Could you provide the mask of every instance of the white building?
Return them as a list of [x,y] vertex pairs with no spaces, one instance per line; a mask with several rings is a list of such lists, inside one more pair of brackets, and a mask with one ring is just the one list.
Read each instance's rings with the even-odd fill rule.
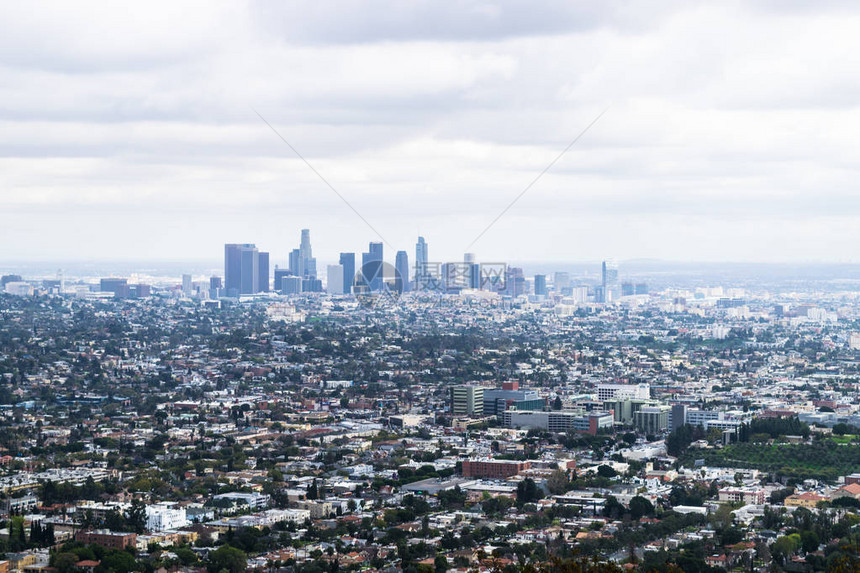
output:
[[650,399],[650,384],[643,383],[634,385],[622,384],[599,384],[597,388],[598,400],[603,401],[607,400]]
[[242,504],[247,504],[252,511],[260,510],[268,506],[270,502],[270,496],[265,494],[237,492],[230,492],[213,496],[214,501],[221,501],[225,500],[230,501],[235,505]]
[[185,509],[170,503],[159,503],[146,507],[146,526],[149,531],[164,531],[178,529],[187,526],[188,522]]
[[328,293],[339,294],[343,293],[344,288],[344,269],[343,265],[337,264],[327,266],[327,284],[326,289]]

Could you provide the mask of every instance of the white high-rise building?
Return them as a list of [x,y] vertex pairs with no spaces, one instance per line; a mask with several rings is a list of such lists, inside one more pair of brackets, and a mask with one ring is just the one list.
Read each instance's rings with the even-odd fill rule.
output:
[[326,288],[328,293],[341,294],[344,292],[344,269],[343,265],[337,264],[327,266],[327,284]]

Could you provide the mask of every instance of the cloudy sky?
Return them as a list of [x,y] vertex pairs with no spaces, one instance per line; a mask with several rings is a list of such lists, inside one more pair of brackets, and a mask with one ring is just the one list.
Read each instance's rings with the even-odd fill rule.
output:
[[219,260],[225,242],[255,242],[282,265],[304,226],[310,228],[317,257],[329,261],[340,251],[360,251],[379,237],[260,120],[258,111],[366,218],[391,248],[413,250],[418,232],[428,238],[432,260],[458,259],[470,243],[602,110],[609,110],[471,249],[482,260],[584,261],[609,257],[704,261],[859,260],[860,8],[854,3],[771,1],[726,2],[406,1],[170,2],[7,2],[0,4],[0,260],[172,259]]

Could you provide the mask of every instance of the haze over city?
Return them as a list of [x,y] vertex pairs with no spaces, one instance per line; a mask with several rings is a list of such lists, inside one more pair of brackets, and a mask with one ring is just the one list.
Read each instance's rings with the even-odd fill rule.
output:
[[[253,242],[274,253],[285,252],[301,228],[313,228],[318,255],[327,261],[382,237],[396,249],[410,249],[418,233],[429,237],[440,260],[459,260],[469,243],[603,110],[601,119],[469,249],[485,260],[542,261],[599,261],[607,257],[680,261],[856,261],[857,227],[858,81],[860,12],[854,3],[752,2],[664,2],[659,4],[539,2],[401,3],[377,1],[333,5],[305,2],[182,3],[5,3],[0,9],[0,94],[0,261],[162,260],[218,260],[225,242]],[[257,115],[258,111],[378,232],[378,236],[300,160]]]

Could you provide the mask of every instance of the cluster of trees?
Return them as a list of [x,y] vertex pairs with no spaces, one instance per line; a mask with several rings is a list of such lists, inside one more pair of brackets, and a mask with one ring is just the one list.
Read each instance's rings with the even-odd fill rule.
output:
[[685,424],[670,432],[666,439],[667,454],[674,456],[680,456],[687,450],[692,442],[706,438],[707,434],[702,427]]
[[642,496],[636,496],[631,499],[626,509],[614,496],[609,496],[606,500],[603,510],[604,515],[613,519],[620,519],[626,515],[635,521],[643,517],[654,515],[655,509],[652,503]]
[[77,570],[76,563],[85,560],[100,561],[99,566],[95,569],[95,573],[130,573],[134,571],[142,571],[143,567],[136,559],[132,548],[124,550],[114,549],[108,549],[98,545],[85,545],[79,542],[72,542],[64,545],[58,552],[51,553],[50,566],[55,567],[58,573],[75,573]]
[[86,528],[99,526],[104,527],[113,531],[131,531],[140,534],[144,532],[146,527],[146,508],[144,503],[138,499],[134,499],[128,511],[124,513],[114,510],[108,511],[103,520],[96,520],[92,512],[87,510],[80,524]]
[[526,504],[535,502],[543,498],[544,496],[542,491],[531,478],[526,478],[517,485],[516,503],[519,508]]
[[98,500],[103,493],[116,493],[117,489],[116,482],[109,480],[102,483],[97,483],[89,476],[83,485],[79,486],[66,482],[62,483],[58,483],[53,481],[45,481],[40,484],[40,496],[45,506],[56,504],[69,503],[79,500]]
[[[737,443],[718,449],[696,451],[695,456],[704,459],[707,465],[721,466],[730,465],[760,469],[780,476],[799,480],[812,478],[827,481],[834,481],[841,475],[852,473],[860,464],[860,445],[850,444],[840,445],[831,440],[824,440],[813,444],[773,444]],[[686,463],[693,461],[688,454],[682,461]]]
[[31,524],[29,537],[30,545],[38,547],[52,547],[56,542],[54,528],[53,524],[48,524],[43,527],[40,522],[34,520]]
[[780,436],[788,436],[793,435],[808,438],[810,434],[810,429],[808,425],[802,422],[795,416],[789,417],[763,418],[757,418],[753,420],[748,424],[742,424],[738,430],[738,441],[742,442],[755,441],[761,441],[768,438],[774,439]]

